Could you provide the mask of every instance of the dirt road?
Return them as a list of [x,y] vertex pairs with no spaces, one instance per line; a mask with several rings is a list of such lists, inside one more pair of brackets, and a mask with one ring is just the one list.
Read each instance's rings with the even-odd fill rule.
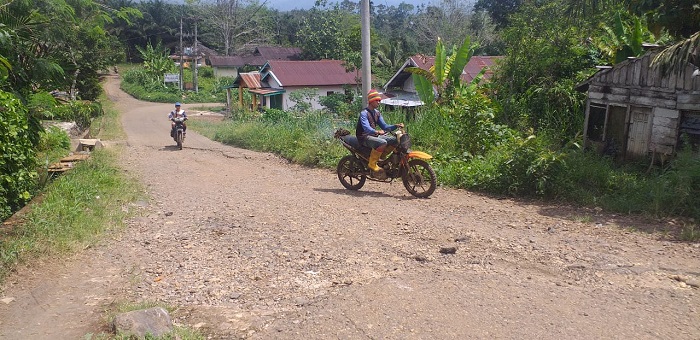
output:
[[[189,131],[183,150],[176,150],[168,133],[167,113],[172,105],[139,102],[120,92],[115,79],[109,80],[105,88],[123,114],[123,123],[128,139],[122,162],[125,171],[139,176],[152,200],[127,207],[142,210],[142,216],[128,221],[129,229],[67,261],[37,264],[10,278],[0,297],[0,339],[78,339],[104,330],[103,309],[115,302],[158,301],[178,308],[172,313],[177,323],[200,329],[214,339],[599,339],[700,339],[700,245],[669,241],[664,231],[671,227],[668,221],[652,222],[529,201],[493,198],[465,191],[439,188],[430,200],[413,199],[398,182],[391,185],[370,183],[357,193],[343,189],[332,171],[297,167],[275,156],[221,145]],[[454,255],[439,252],[443,247],[457,247]]]

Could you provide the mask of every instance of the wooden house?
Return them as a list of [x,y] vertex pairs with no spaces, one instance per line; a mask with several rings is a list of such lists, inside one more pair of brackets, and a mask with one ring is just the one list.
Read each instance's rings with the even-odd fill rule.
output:
[[679,74],[665,74],[658,68],[651,67],[651,63],[656,53],[651,51],[641,57],[629,59],[612,67],[603,67],[589,79],[577,87],[578,90],[589,92],[585,112],[584,135],[584,145],[613,156],[618,160],[631,159],[649,155],[665,157],[674,153],[682,142],[681,135],[687,135],[691,144],[697,145],[700,141],[700,80],[696,67],[690,64]]
[[290,97],[290,93],[303,89],[315,89],[315,95],[310,104],[312,109],[322,109],[319,98],[336,93],[345,93],[347,87],[353,87],[358,85],[358,75],[354,72],[348,72],[343,65],[343,61],[335,60],[303,61],[270,60],[263,66],[259,72],[241,73],[228,88],[238,88],[239,105],[243,102],[243,88],[247,88],[250,93],[254,95],[253,102],[255,107],[264,108],[271,108],[285,110],[292,109],[296,104]]

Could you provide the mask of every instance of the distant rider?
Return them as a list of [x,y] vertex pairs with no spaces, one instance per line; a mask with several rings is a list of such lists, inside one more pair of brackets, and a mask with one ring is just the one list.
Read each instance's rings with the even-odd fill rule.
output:
[[[373,89],[368,92],[368,107],[360,112],[356,127],[356,135],[360,143],[365,146],[372,148],[368,163],[368,167],[375,172],[382,170],[377,164],[387,145],[397,145],[397,139],[384,131],[391,131],[404,127],[403,123],[392,125],[387,125],[378,109],[381,99],[380,93]],[[376,130],[377,124],[380,129]]]
[[[181,117],[187,119],[187,116],[184,110],[185,109],[181,109],[181,103],[176,101],[175,106],[175,110],[171,111],[169,115],[168,114],[168,119],[171,120],[171,133],[171,137],[174,137],[175,123],[172,119],[175,118],[179,118]],[[186,135],[186,131],[187,127],[185,122],[183,122],[183,135]]]

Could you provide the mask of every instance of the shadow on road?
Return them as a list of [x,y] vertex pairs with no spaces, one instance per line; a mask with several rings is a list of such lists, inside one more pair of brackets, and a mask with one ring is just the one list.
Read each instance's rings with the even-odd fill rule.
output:
[[[181,151],[178,147],[177,145],[168,145],[159,149],[159,151]],[[185,149],[187,148],[183,146],[183,149]]]
[[369,197],[367,196],[376,197],[388,198],[391,197],[396,197],[385,193],[372,191],[358,191],[343,189],[335,188],[337,189],[319,188],[312,189],[315,191],[331,193],[342,195],[357,197]]

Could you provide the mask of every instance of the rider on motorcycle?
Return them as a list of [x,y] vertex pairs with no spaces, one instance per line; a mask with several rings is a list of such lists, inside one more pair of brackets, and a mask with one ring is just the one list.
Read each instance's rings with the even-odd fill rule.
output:
[[[187,116],[184,110],[185,109],[181,109],[181,103],[176,101],[175,106],[175,110],[171,111],[169,115],[168,114],[168,119],[171,120],[171,130],[170,134],[173,138],[174,134],[176,123],[171,119],[176,118],[182,118],[187,119]],[[183,134],[186,135],[186,130],[187,128],[186,123],[183,122]]]
[[[392,131],[404,127],[403,123],[399,123],[394,125],[388,125],[384,120],[378,109],[377,109],[381,100],[381,94],[373,89],[368,92],[368,107],[361,111],[356,126],[356,135],[360,144],[372,148],[369,159],[368,166],[372,171],[377,172],[383,170],[376,164],[388,145],[393,147],[399,142],[394,137],[384,131]],[[377,124],[380,128],[377,130]]]

